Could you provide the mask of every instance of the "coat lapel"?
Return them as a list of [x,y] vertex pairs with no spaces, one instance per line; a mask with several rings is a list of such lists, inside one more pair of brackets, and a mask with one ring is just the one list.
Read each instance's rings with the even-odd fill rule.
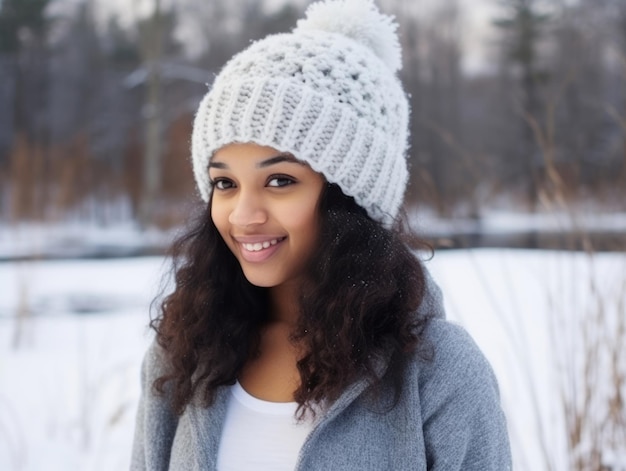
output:
[[217,391],[214,403],[209,408],[196,404],[192,404],[189,408],[191,432],[193,444],[193,449],[198,450],[196,462],[193,469],[213,471],[216,469],[219,444],[230,394],[230,389],[227,387],[220,387]]

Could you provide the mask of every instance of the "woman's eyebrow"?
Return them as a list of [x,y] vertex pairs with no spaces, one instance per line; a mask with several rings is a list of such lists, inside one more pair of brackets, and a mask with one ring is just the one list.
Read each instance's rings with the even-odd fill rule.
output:
[[208,165],[208,168],[227,169],[228,167],[226,164],[219,162],[210,161]]
[[[256,164],[256,168],[263,168],[280,163],[284,162],[295,163],[305,165],[304,163],[298,160],[290,154],[281,154],[262,161]],[[220,162],[210,161],[208,166],[209,168],[224,169],[230,168],[224,163]]]
[[284,162],[295,163],[304,165],[304,163],[299,161],[293,156],[290,154],[282,154],[262,161],[257,164],[257,168],[262,168],[270,166],[276,164]]

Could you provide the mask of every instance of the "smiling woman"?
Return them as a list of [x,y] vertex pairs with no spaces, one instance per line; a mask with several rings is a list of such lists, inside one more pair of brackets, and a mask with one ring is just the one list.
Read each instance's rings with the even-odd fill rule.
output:
[[262,147],[252,143],[242,144],[230,144],[218,150],[209,164],[209,173],[213,190],[211,211],[213,221],[223,239],[239,262],[248,281],[256,286],[277,288],[285,283],[292,286],[282,292],[297,293],[293,288],[300,284],[300,276],[306,263],[314,251],[318,230],[318,205],[322,189],[325,183],[323,176],[295,158],[270,147]]
[[445,321],[440,291],[407,244],[399,215],[408,176],[407,166],[408,102],[396,74],[402,63],[394,19],[379,13],[372,0],[327,0],[312,4],[294,32],[266,37],[229,60],[198,107],[192,138],[193,167],[198,188],[206,205],[195,223],[172,247],[176,288],[161,302],[159,316],[151,322],[157,338],[145,356],[142,373],[143,392],[138,415],[131,469],[286,470],[505,470],[511,467],[505,420],[499,402],[497,385],[489,364],[465,331]]

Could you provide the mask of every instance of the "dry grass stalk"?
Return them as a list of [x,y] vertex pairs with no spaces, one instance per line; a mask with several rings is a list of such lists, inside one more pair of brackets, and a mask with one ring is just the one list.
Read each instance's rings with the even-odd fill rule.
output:
[[[554,117],[559,98],[566,84],[563,84],[556,96],[548,103],[545,129],[531,116],[526,116],[527,121],[532,128],[543,157],[545,168],[545,177],[541,200],[548,209],[567,213],[572,230],[570,241],[572,248],[582,244],[587,254],[588,274],[586,293],[589,300],[572,312],[551,298],[550,303],[555,308],[554,317],[558,323],[552,331],[553,345],[559,359],[561,404],[565,418],[569,464],[568,469],[575,471],[617,471],[623,469],[626,452],[626,408],[624,402],[626,391],[626,357],[623,352],[626,341],[626,312],[625,308],[626,290],[626,271],[617,275],[622,277],[621,287],[606,298],[606,288],[603,292],[598,285],[610,280],[600,279],[595,268],[595,252],[586,228],[582,225],[576,208],[569,202],[574,191],[565,182],[555,164],[556,140],[554,129]],[[573,276],[570,295],[576,295],[582,280],[577,276],[579,272],[572,270]],[[556,293],[548,293],[550,298]]]

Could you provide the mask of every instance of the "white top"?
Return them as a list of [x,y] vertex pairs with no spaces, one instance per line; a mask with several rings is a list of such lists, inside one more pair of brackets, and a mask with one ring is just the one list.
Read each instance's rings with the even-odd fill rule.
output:
[[300,449],[313,425],[312,420],[296,421],[295,414],[298,405],[295,401],[286,403],[265,401],[251,396],[238,382],[232,387],[219,448],[217,462],[217,471],[271,471],[294,470]]

